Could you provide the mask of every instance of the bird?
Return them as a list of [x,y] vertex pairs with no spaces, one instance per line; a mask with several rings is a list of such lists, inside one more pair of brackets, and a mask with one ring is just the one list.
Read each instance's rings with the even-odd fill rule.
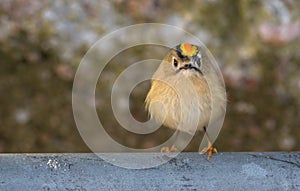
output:
[[[225,88],[220,78],[215,71],[209,58],[207,55],[204,47],[188,43],[182,43],[169,50],[154,73],[151,79],[151,86],[145,100],[145,106],[149,113],[150,117],[161,123],[165,126],[175,130],[178,129],[182,132],[193,134],[194,132],[203,130],[208,139],[207,147],[202,150],[202,152],[207,153],[208,161],[214,153],[217,153],[217,149],[213,145],[207,133],[207,127],[210,120],[214,121],[223,114],[225,110],[226,98],[224,95]],[[162,148],[162,151],[176,151],[176,147],[172,145],[171,149]],[[214,102],[215,113],[212,117],[212,104]],[[189,124],[195,121],[197,121],[196,130],[193,129],[194,124]]]

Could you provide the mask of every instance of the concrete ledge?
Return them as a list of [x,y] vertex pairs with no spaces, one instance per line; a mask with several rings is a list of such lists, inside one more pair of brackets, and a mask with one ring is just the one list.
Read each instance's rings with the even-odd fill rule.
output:
[[[271,153],[222,153],[213,156],[210,161],[206,161],[206,156],[195,153],[182,153],[177,157],[163,165],[149,169],[135,170],[126,169],[114,166],[102,160],[94,154],[0,154],[0,191],[29,190],[40,190],[44,191],[65,190],[79,191],[92,190],[227,190],[276,190],[280,191],[287,190],[300,190],[300,152],[282,153],[284,152],[273,152]],[[123,157],[127,155],[133,156],[138,154],[130,153],[115,155]]]

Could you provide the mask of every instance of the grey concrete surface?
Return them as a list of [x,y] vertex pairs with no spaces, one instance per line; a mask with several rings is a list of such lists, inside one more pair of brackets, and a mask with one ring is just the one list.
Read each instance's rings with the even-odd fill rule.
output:
[[[137,170],[121,168],[110,164],[104,161],[94,154],[0,154],[0,191],[7,191],[35,190],[48,191],[61,190],[70,191],[103,190],[207,190],[205,191],[214,190],[271,190],[275,191],[294,190],[300,190],[300,152],[273,152],[271,153],[222,153],[213,156],[209,162],[206,158],[206,155],[200,155],[197,153],[182,153],[178,156],[167,163],[153,168]],[[131,159],[138,154],[130,153],[113,155],[116,157],[125,157],[129,155]]]

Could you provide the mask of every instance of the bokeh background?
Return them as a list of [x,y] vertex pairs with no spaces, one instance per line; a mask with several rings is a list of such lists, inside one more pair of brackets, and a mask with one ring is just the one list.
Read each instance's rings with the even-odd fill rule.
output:
[[[215,144],[220,151],[285,151],[300,150],[300,0],[230,0],[226,1],[210,0],[176,1],[157,0],[149,1],[145,0],[137,1],[133,0],[95,1],[90,0],[68,1],[1,0],[0,5],[0,152],[89,152],[89,148],[85,145],[78,132],[73,118],[71,101],[73,78],[81,59],[91,45],[106,34],[122,27],[134,24],[148,22],[164,23],[178,26],[199,37],[211,51],[221,68],[226,85],[228,97],[227,112],[223,128]],[[141,59],[150,58],[155,54],[163,57],[165,51],[158,47],[147,46],[133,48],[118,55],[104,71],[97,85],[96,100],[100,120],[113,138],[126,145],[137,148],[147,148],[161,143],[174,132],[164,127],[150,135],[136,135],[128,132],[121,128],[114,118],[109,104],[110,100],[108,84],[112,84],[119,73],[130,64]],[[135,118],[141,121],[147,120],[147,114],[144,109],[144,101],[150,82],[145,82],[138,85],[132,93],[130,100],[130,109]],[[186,150],[196,152],[203,133],[198,133]],[[116,47],[118,42],[112,42]]]

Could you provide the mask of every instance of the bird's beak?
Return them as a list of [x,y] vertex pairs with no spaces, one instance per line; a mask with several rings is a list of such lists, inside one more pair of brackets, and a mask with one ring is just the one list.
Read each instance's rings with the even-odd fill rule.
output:
[[201,64],[201,60],[199,56],[197,55],[195,56],[193,56],[190,63],[186,64],[178,69],[181,69],[179,70],[185,69],[183,70],[192,69],[198,72],[202,75],[203,75],[203,74],[200,69]]

